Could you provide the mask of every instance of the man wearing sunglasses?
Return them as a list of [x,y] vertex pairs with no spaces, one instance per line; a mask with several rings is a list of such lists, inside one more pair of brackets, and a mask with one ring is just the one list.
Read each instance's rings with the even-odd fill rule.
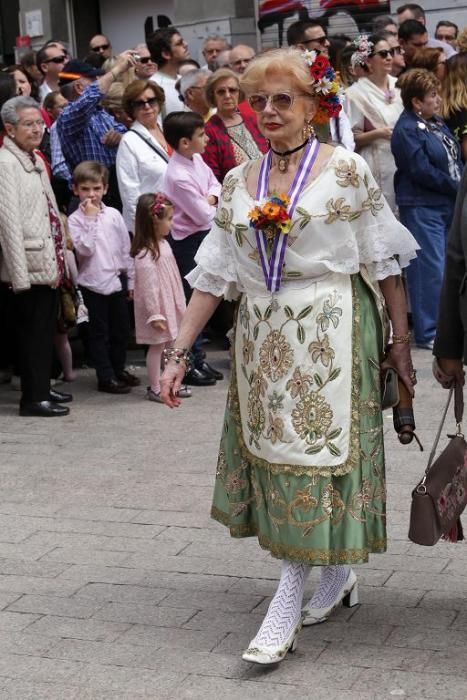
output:
[[165,102],[161,111],[162,118],[165,118],[171,111],[178,111],[182,108],[178,92],[176,88],[176,83],[179,78],[179,68],[182,61],[189,58],[188,45],[179,32],[175,27],[167,27],[156,30],[148,39],[147,44],[150,54],[158,69],[150,79],[155,82],[164,90],[165,96]]
[[46,95],[51,92],[59,90],[59,75],[68,59],[62,47],[55,44],[48,44],[40,49],[37,54],[36,59],[37,66],[43,77],[43,81],[40,87],[40,98],[42,102]]
[[[330,44],[325,31],[321,23],[314,20],[300,20],[291,24],[287,31],[287,41],[289,46],[302,50],[315,50],[329,58],[329,48]],[[329,120],[329,128],[326,134],[320,134],[320,138],[324,139],[335,145],[341,145],[351,151],[355,150],[355,143],[353,133],[348,118],[343,108],[338,116]]]
[[325,31],[321,23],[314,20],[300,20],[291,24],[287,31],[287,42],[289,46],[295,46],[303,50],[313,50],[318,51],[328,57],[330,44]]
[[103,62],[107,59],[112,57],[112,46],[110,40],[104,35],[99,34],[92,37],[89,43],[89,48],[90,52],[95,53],[101,56],[103,60]]
[[152,58],[146,44],[140,44],[133,50],[137,56],[135,66],[135,77],[142,80],[148,80],[156,71],[157,67]]

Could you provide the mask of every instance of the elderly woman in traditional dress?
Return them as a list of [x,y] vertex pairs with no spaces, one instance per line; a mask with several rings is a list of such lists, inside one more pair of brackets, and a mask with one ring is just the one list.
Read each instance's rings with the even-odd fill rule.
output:
[[393,128],[403,109],[399,90],[395,87],[396,79],[391,74],[395,49],[390,47],[387,39],[379,35],[374,35],[368,38],[361,36],[351,60],[353,65],[362,68],[366,74],[346,90],[346,109],[354,133],[357,152],[365,159],[378,185],[392,210],[396,212],[396,207],[393,180],[396,167],[391,151],[390,142]]
[[[364,160],[342,148],[318,143],[310,123],[338,113],[337,85],[327,59],[315,52],[279,48],[253,60],[240,81],[271,150],[262,158],[236,167],[226,176],[214,226],[199,249],[196,268],[187,278],[195,289],[174,348],[168,349],[161,393],[168,406],[179,406],[177,393],[182,383],[189,347],[222,298],[238,299],[233,366],[219,456],[212,517],[228,527],[233,537],[257,536],[259,544],[282,562],[280,582],[261,627],[242,658],[260,664],[278,663],[294,647],[300,627],[324,621],[341,600],[353,606],[358,600],[356,577],[350,565],[367,561],[370,553],[386,551],[383,427],[380,402],[380,369],[386,342],[382,320],[383,304],[392,323],[392,342],[385,361],[395,367],[412,394],[415,377],[411,362],[404,292],[400,279],[401,268],[415,255],[416,243],[408,231],[394,218]],[[322,567],[319,587],[302,612],[303,591],[311,565]]]

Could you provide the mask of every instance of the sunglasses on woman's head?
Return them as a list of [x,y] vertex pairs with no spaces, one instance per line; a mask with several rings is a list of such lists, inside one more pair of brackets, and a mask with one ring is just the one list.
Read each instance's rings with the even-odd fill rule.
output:
[[[392,48],[388,49],[383,49],[376,51],[373,52],[369,57],[377,55],[384,59],[385,59],[389,56],[394,57],[394,56],[396,52],[396,48]],[[400,47],[398,47],[399,49],[399,53],[400,51]]]
[[284,111],[289,109],[292,107],[295,95],[284,92],[282,93],[277,93],[272,95],[258,94],[253,94],[248,97],[248,102],[253,111],[259,113],[264,111],[269,101],[273,108],[279,111]]
[[220,88],[214,91],[217,96],[226,96],[227,94],[231,94],[233,95],[239,93],[239,88],[235,87],[227,87],[223,88]]
[[157,104],[158,104],[158,99],[155,97],[151,98],[147,99],[149,100],[136,100],[132,102],[132,105],[134,109],[138,109],[146,107],[146,106],[153,107]]

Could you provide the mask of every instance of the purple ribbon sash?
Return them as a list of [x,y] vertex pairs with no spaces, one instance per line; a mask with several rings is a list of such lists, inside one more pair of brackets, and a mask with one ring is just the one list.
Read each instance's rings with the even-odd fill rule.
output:
[[[281,285],[284,260],[287,244],[287,234],[281,233],[276,234],[270,256],[268,258],[268,240],[264,231],[256,230],[256,241],[261,265],[268,291],[278,291]],[[287,194],[290,200],[288,213],[291,219],[302,191],[306,183],[319,151],[319,141],[315,139],[306,145],[298,166],[293,182]],[[257,189],[256,200],[260,201],[266,198],[268,193],[269,175],[272,162],[272,153],[270,149],[261,164]]]

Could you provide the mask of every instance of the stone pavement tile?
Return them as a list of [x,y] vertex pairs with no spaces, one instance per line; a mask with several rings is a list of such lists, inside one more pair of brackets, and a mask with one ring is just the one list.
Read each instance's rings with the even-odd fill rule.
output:
[[28,503],[21,500],[20,502],[0,502],[0,514],[21,515],[43,517],[54,516],[61,507],[59,504],[51,504],[39,502],[37,503]]
[[[274,670],[273,679],[275,683],[306,684],[313,687],[326,687],[330,690],[350,690],[362,672],[361,668],[342,662],[340,666],[324,664],[319,661],[311,661],[306,654],[296,655],[292,654]],[[263,668],[257,665],[253,665],[246,675],[249,679],[262,682],[272,680],[270,673],[265,673]]]
[[463,561],[467,561],[467,549],[465,541],[462,541],[458,543],[450,543],[443,541],[439,541],[435,546],[421,546],[411,542],[408,542],[407,549],[407,555],[421,556],[426,558],[443,559],[449,558],[453,564],[456,560]]
[[[458,613],[456,618],[454,622],[453,621],[452,629],[457,630],[466,630],[467,632],[467,613],[465,612],[465,608],[464,606],[464,610]],[[430,614],[433,614],[433,611],[430,611]]]
[[320,642],[332,642],[336,641],[350,643],[362,643],[374,645],[379,645],[384,644],[394,628],[386,624],[381,624],[377,626],[360,624],[356,624],[352,618],[349,622],[338,622],[333,620],[329,620],[325,623],[304,628],[300,636],[301,644],[305,643],[308,635],[314,644]]
[[461,649],[465,647],[466,634],[464,630],[444,629],[432,629],[397,627],[391,632],[385,643],[389,646],[438,651],[448,651],[452,649]]
[[171,510],[157,510],[153,509],[141,510],[132,518],[132,522],[142,524],[151,524],[192,528],[202,528],[211,525],[213,528],[215,524],[209,517],[209,510],[199,508],[199,512]]
[[[373,691],[377,693],[377,697],[385,697],[385,693],[392,696],[441,699],[450,700],[465,700],[466,696],[465,678],[458,676],[427,673],[416,673],[408,671],[380,671],[376,674],[374,669],[363,670],[360,677],[353,687],[353,691]],[[400,691],[405,691],[403,696]]]
[[417,556],[406,554],[401,555],[391,554],[379,554],[371,557],[371,566],[375,569],[384,569],[405,571],[441,573],[449,563],[449,558],[438,559],[436,560],[426,558],[422,556]]
[[58,660],[35,656],[7,654],[0,654],[0,677],[19,678],[29,679],[40,682],[59,682],[68,680],[84,667],[81,663],[69,660]]
[[188,629],[201,630],[211,629],[224,630],[225,634],[229,632],[245,633],[245,636],[251,635],[253,637],[260,625],[264,616],[251,613],[234,613],[206,610],[200,611],[185,624],[184,628]]
[[358,591],[360,603],[365,606],[371,605],[386,606],[398,606],[408,608],[416,607],[423,604],[423,600],[424,592],[416,589],[393,589],[386,587],[380,587],[359,585]]
[[54,518],[30,518],[29,521],[34,520],[35,531],[41,534],[46,533],[67,533],[97,535],[112,537],[121,537],[151,539],[167,529],[164,525],[140,524],[128,522],[122,522],[76,519],[78,518],[66,518],[58,516]]
[[187,674],[173,673],[165,669],[151,670],[136,668],[132,669],[109,665],[101,665],[93,663],[86,666],[72,677],[72,685],[84,686],[92,690],[108,692],[132,692],[136,695],[140,693],[154,694],[154,700],[165,697],[168,692],[174,691]]
[[76,590],[86,584],[91,582],[115,584],[139,584],[148,573],[138,569],[87,564],[79,565],[70,565],[56,580],[59,581],[67,581],[74,585]]
[[74,598],[68,598],[43,595],[24,595],[8,607],[8,612],[12,612],[33,613],[47,615],[53,615],[76,618],[89,618],[100,609],[103,603],[90,600],[81,600]]
[[427,665],[431,668],[433,653],[422,650],[395,648],[387,645],[381,646],[370,645],[365,643],[355,643],[349,644],[344,641],[329,643],[319,656],[318,663],[341,665],[344,659],[347,666],[370,668],[381,670],[395,669],[397,670],[424,671]]
[[0,574],[8,575],[29,576],[35,577],[54,578],[66,570],[70,566],[65,563],[55,563],[39,561],[26,561],[18,559],[0,559]]
[[26,540],[19,543],[0,542],[0,558],[7,558],[25,560],[36,560],[45,555],[53,549],[53,545],[44,545],[40,546]]
[[[138,514],[139,510],[134,508],[95,506],[81,506],[77,507],[71,504],[57,510],[56,513],[57,517],[62,517],[67,519],[74,518],[81,520],[119,522],[131,522],[134,517]],[[0,513],[1,512],[1,503],[0,505]]]
[[[234,563],[241,563],[245,561],[259,562],[263,561],[277,569],[277,564],[272,558],[268,552],[259,548],[255,540],[253,538],[243,541],[241,540],[225,541],[225,553],[222,560]],[[185,543],[184,556],[195,557],[211,557],[214,559],[219,559],[219,550],[223,543],[199,541],[193,542]]]
[[150,556],[162,555],[174,556],[187,547],[186,543],[175,540],[167,540],[160,542],[153,538],[111,536],[66,532],[37,532],[27,540],[28,544],[37,544],[39,548],[48,545],[50,550],[54,547],[80,550],[84,549],[104,551],[135,552],[141,552]]
[[196,511],[202,503],[208,511],[212,498],[212,487],[182,487],[172,488],[169,486],[163,489],[160,484],[156,484],[153,482],[146,485],[141,484],[133,487],[130,494],[127,490],[119,496],[114,499],[114,505],[126,507],[133,506],[143,509],[152,507],[156,504],[159,510],[170,510]]
[[[149,572],[143,572],[143,577],[139,583],[144,586],[151,586],[183,591],[204,591],[219,592],[230,591],[233,593],[242,593],[234,589],[236,582],[240,580],[234,577],[205,574],[178,572],[169,572],[165,571]],[[251,592],[246,590],[248,594]]]
[[452,594],[446,595],[446,591],[427,591],[423,596],[419,603],[419,607],[427,608],[436,610],[441,609],[460,611],[464,610],[466,605],[466,596],[460,593],[458,594]]
[[189,601],[190,605],[194,608],[207,610],[239,613],[250,612],[256,609],[264,599],[261,597],[227,593],[215,593],[211,591],[191,591],[188,597],[185,592],[178,591],[169,595],[164,600],[164,606],[169,607],[181,608]]
[[358,583],[362,585],[381,587],[389,580],[392,575],[392,570],[379,570],[370,568],[373,560],[380,555],[375,555],[371,560],[370,565],[361,565],[353,567],[358,579]]
[[155,625],[161,627],[180,627],[192,619],[197,611],[195,607],[189,608],[176,608],[138,604],[124,604],[111,602],[104,605],[95,615],[93,619],[98,620],[108,620],[108,621]]
[[429,576],[425,573],[419,572],[415,572],[395,571],[384,585],[389,588],[415,588],[425,591],[429,589],[443,591],[447,592],[448,594],[455,593],[465,594],[467,590],[467,580],[444,573],[440,574],[434,574]]
[[201,573],[206,572],[213,573],[212,569],[216,562],[210,558],[204,557],[187,557],[183,555],[173,556],[168,555],[149,559],[142,553],[129,554],[125,561],[125,565],[131,568],[161,571],[187,573]]
[[[276,683],[272,677],[267,682],[261,683],[233,680],[222,678],[214,678],[193,674],[184,680],[177,689],[177,700],[200,700],[200,698],[225,698],[229,700],[246,700],[252,698],[256,700],[288,700],[292,697],[300,697],[300,687]],[[313,699],[315,697],[313,688]]]
[[181,649],[195,650],[201,652],[209,652],[219,645],[221,641],[227,634],[225,630],[219,629],[193,630],[184,628],[164,627],[165,628],[146,625],[134,625],[119,638],[119,642],[135,645],[147,646],[152,649],[160,647],[167,647]]
[[131,625],[103,620],[94,619],[80,620],[50,615],[43,617],[29,627],[28,632],[47,637],[81,639],[95,641],[104,641],[111,642],[115,640],[128,629]]
[[420,627],[427,629],[446,629],[451,626],[456,617],[456,612],[449,610],[427,610],[423,608],[406,608],[387,605],[375,606],[366,606],[362,605],[357,607],[351,621],[359,624],[373,626],[382,624],[395,626]]
[[453,648],[443,651],[433,651],[427,664],[425,669],[425,673],[431,673],[435,674],[460,676],[464,678],[464,683],[467,688],[467,669],[465,648]]
[[10,612],[2,611],[0,614],[0,631],[18,631],[23,630],[41,617],[37,614],[29,614],[21,612]]
[[[97,601],[106,602],[149,603],[156,605],[162,601],[167,599],[171,591],[165,588],[157,588],[153,586],[140,586],[121,584],[88,583],[74,595],[74,599],[80,599]],[[174,605],[171,607],[182,607],[186,602],[186,594],[181,601],[182,605]],[[168,605],[165,601],[163,605]]]
[[14,593],[0,592],[0,610],[2,610],[20,598],[20,594],[16,593]]
[[57,547],[42,557],[42,561],[51,562],[60,562],[82,564],[96,564],[105,565],[107,564],[111,566],[121,564],[126,561],[129,555],[128,552],[114,551],[108,550],[68,547]]
[[91,696],[90,691],[83,692],[84,688],[74,687],[58,683],[43,683],[36,681],[30,681],[4,678],[0,682],[0,700],[111,700],[111,696],[100,696],[99,698],[95,695]]
[[22,654],[36,656],[44,656],[46,651],[51,647],[54,642],[52,639],[34,634],[27,629],[19,632],[14,631],[10,632],[2,630],[0,637],[0,654]]

